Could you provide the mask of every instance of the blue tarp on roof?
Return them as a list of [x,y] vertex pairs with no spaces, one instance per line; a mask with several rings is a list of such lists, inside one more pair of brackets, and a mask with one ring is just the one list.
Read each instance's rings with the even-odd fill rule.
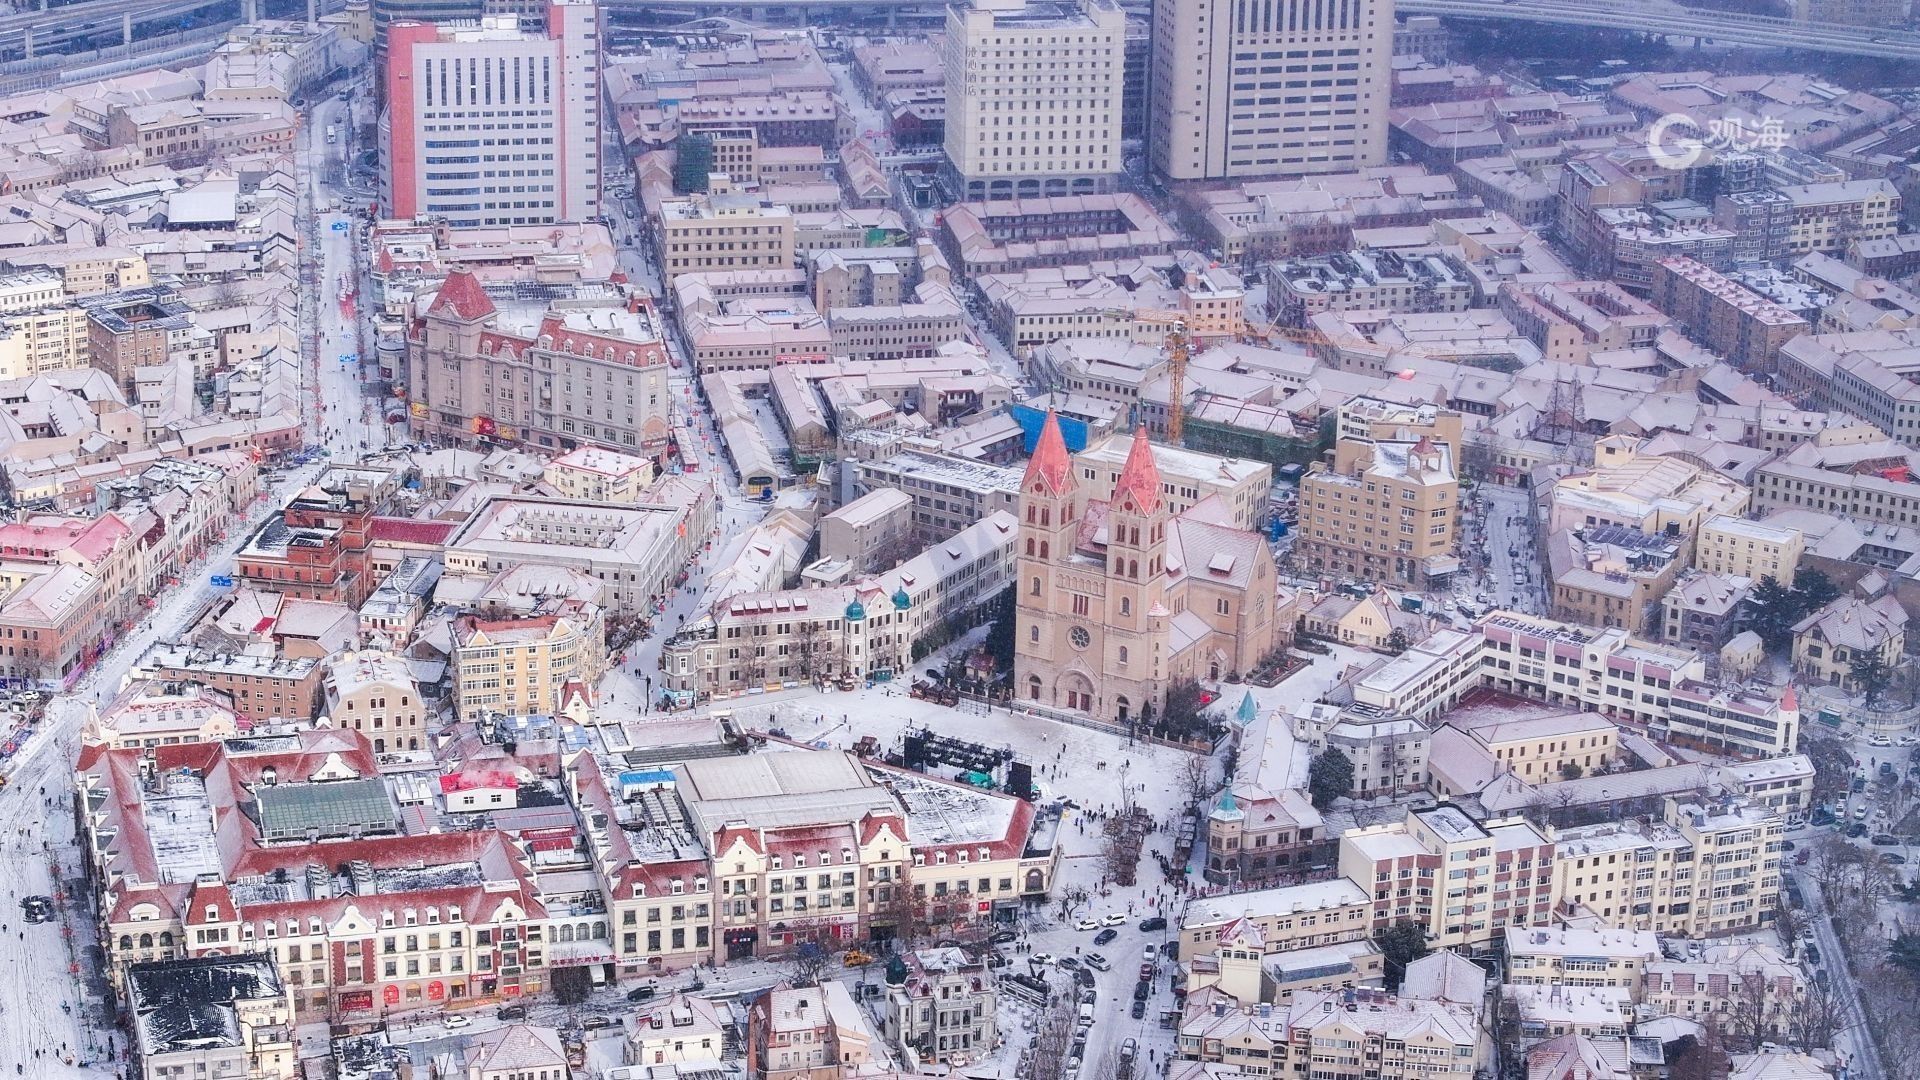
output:
[[[1030,456],[1036,447],[1046,416],[1046,411],[1023,405],[1011,405],[1010,414],[1023,430],[1023,451]],[[1069,452],[1077,453],[1085,449],[1090,435],[1088,425],[1083,421],[1063,416],[1058,420],[1063,439]]]

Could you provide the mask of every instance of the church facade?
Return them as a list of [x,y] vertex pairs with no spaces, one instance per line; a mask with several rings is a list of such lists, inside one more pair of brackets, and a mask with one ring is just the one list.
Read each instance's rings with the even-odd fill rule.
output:
[[1210,495],[1178,515],[1171,512],[1144,428],[1138,431],[1110,497],[1102,502],[1084,490],[1055,418],[1049,414],[1022,482],[1016,589],[1015,696],[1023,701],[1125,723],[1162,714],[1168,684],[1186,678],[1212,682],[1249,671],[1280,642],[1276,572],[1264,538],[1237,526],[1222,501]]

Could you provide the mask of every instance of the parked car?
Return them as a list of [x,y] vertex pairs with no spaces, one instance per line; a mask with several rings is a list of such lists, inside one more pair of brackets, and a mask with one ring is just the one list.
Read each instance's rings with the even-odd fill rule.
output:
[[590,1015],[582,1020],[581,1025],[584,1030],[595,1030],[613,1027],[617,1025],[617,1021],[610,1016],[602,1015]]
[[1102,925],[1100,921],[1089,917],[1079,920],[1076,924],[1076,929],[1082,931],[1098,930]]
[[1056,963],[1057,968],[1071,972],[1079,970],[1081,963],[1079,959],[1073,956],[1061,956]]
[[1140,968],[1139,977],[1142,981],[1151,981],[1155,974],[1154,965],[1143,963]]
[[449,1029],[456,1029],[466,1027],[471,1023],[471,1019],[464,1015],[456,1015],[447,1016],[444,1020],[444,1026]]
[[511,1004],[502,1006],[496,1011],[497,1018],[503,1020],[523,1020],[527,1018],[528,1014],[527,1006],[523,1004]]
[[1117,938],[1117,931],[1109,928],[1103,929],[1092,939],[1095,946],[1103,946],[1111,942]]
[[1137,999],[1132,1003],[1130,1014],[1133,1019],[1141,1019],[1144,1017],[1146,1006],[1144,999]]
[[1812,965],[1819,965],[1822,961],[1820,952],[1817,945],[1810,943],[1804,946],[1803,954],[1808,963]]
[[1804,866],[1810,861],[1811,853],[1811,849],[1803,849],[1795,853],[1794,864]]
[[1151,963],[1157,960],[1157,948],[1152,942],[1144,946],[1143,955],[1145,961]]
[[1823,968],[1815,972],[1814,981],[1823,991],[1827,989],[1830,982],[1830,978],[1828,972]]
[[1897,865],[1904,865],[1907,861],[1906,856],[1896,852],[1894,853],[1887,853],[1882,856],[1887,863]]
[[1117,927],[1125,925],[1128,917],[1121,913],[1115,912],[1104,916],[1100,923],[1107,927]]
[[1857,822],[1848,826],[1844,834],[1850,838],[1859,838],[1867,835],[1868,831],[1867,827],[1864,822]]
[[1011,961],[1007,956],[997,951],[989,951],[984,958],[985,965],[990,969],[1004,968],[1010,965]]
[[1901,842],[1899,837],[1889,833],[1879,833],[1871,836],[1871,843],[1876,846],[1898,846]]
[[1030,966],[1040,966],[1053,964],[1055,959],[1052,954],[1043,952],[1029,955],[1028,960]]
[[626,996],[628,1001],[637,1003],[651,1000],[656,995],[656,987],[650,984],[634,988],[628,992]]
[[1016,931],[1008,929],[994,931],[990,938],[990,942],[994,944],[1005,944],[1017,941],[1019,936]]
[[1111,969],[1111,964],[1104,955],[1097,953],[1090,953],[1084,959],[1086,966],[1096,971],[1107,971]]
[[1142,981],[1137,983],[1133,993],[1135,1002],[1143,1002],[1150,996],[1152,989],[1151,983],[1146,981]]
[[1139,929],[1148,932],[1166,930],[1167,922],[1164,917],[1155,916],[1142,920],[1139,924]]

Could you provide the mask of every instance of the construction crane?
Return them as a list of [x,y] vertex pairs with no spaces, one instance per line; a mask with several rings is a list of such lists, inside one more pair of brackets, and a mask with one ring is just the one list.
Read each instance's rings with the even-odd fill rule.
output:
[[1187,365],[1191,351],[1191,341],[1185,313],[1174,310],[1107,308],[1092,313],[1101,316],[1134,323],[1164,324],[1168,327],[1163,341],[1168,354],[1169,368],[1168,417],[1166,428],[1166,442],[1174,447],[1182,445],[1184,430],[1184,387]]

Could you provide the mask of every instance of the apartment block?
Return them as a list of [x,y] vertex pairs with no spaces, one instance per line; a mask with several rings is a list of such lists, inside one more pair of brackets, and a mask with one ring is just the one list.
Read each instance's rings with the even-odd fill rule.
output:
[[1340,707],[1322,702],[1306,702],[1297,707],[1290,721],[1294,738],[1314,755],[1338,748],[1354,765],[1353,794],[1360,799],[1390,796],[1419,790],[1427,786],[1431,732],[1422,721],[1388,708],[1359,703]]
[[1629,528],[1608,525],[1555,531],[1546,540],[1546,565],[1551,582],[1550,613],[1556,619],[1597,627],[1623,627],[1637,634],[1659,629],[1659,604],[1684,566],[1681,543],[1673,537],[1647,535]]
[[1854,243],[1890,238],[1898,232],[1903,198],[1891,181],[1878,178],[1787,186],[1779,189],[1790,202],[1791,216],[1788,231],[1788,255],[1796,256],[1811,252],[1842,254]]
[[1409,810],[1404,821],[1346,831],[1339,841],[1339,873],[1372,889],[1372,928],[1377,932],[1406,919],[1423,926],[1433,947],[1486,945],[1510,926],[1546,925],[1551,922],[1555,897],[1556,843],[1521,819],[1490,820],[1483,825],[1449,802],[1426,809]]
[[1504,932],[1509,983],[1525,986],[1600,987],[1637,991],[1644,968],[1663,959],[1657,933],[1648,930],[1613,927],[1598,919],[1573,919],[1548,927],[1510,927]]
[[537,224],[595,219],[601,215],[600,12],[593,0],[548,0],[543,28],[514,14],[485,15],[476,23],[397,22],[388,27],[382,136],[381,204],[390,216],[408,218],[426,213],[456,226]]
[[1608,282],[1585,281],[1530,284],[1506,283],[1499,287],[1499,308],[1511,324],[1539,347],[1545,360],[1585,364],[1593,352],[1650,347],[1671,322],[1661,311]]
[[1279,323],[1303,327],[1313,316],[1326,312],[1382,311],[1392,313],[1423,313],[1463,311],[1474,304],[1476,291],[1470,278],[1443,252],[1428,253],[1357,249],[1348,252],[1290,260],[1271,265],[1267,270],[1269,315]]
[[763,201],[759,195],[723,191],[661,202],[654,223],[662,266],[669,284],[681,274],[725,271],[786,270],[795,267],[794,216],[787,206]]
[[[1491,1042],[1479,1027],[1475,1003],[1417,998],[1404,991],[1398,998],[1378,990],[1361,990],[1297,994],[1286,1005],[1248,1004],[1218,998],[1198,1010],[1191,1005],[1179,1031],[1178,1052],[1184,1060],[1202,1063],[1202,1072],[1172,1075],[1298,1076],[1310,1069],[1328,1080],[1470,1080],[1491,1058]],[[1233,1075],[1203,1071],[1233,1067]]]
[[1654,268],[1651,296],[1654,305],[1674,318],[1689,336],[1712,349],[1745,371],[1774,371],[1780,349],[1791,339],[1810,330],[1807,319],[1764,298],[1694,260],[1686,258],[1662,259]]
[[1090,194],[1113,190],[1121,166],[1126,17],[1114,0],[968,0],[948,6],[943,62],[946,84],[945,154],[951,189],[964,201]]
[[1365,940],[1371,935],[1373,901],[1366,890],[1347,878],[1337,877],[1330,880],[1193,898],[1179,927],[1180,955],[1189,959],[1211,956],[1221,943],[1250,927],[1258,932],[1267,952],[1279,952]]
[[[1788,342],[1780,351],[1778,373],[1781,390],[1817,407],[1844,410],[1908,445],[1920,445],[1920,365],[1913,359],[1913,345],[1920,340],[1920,331],[1905,329],[1878,329],[1858,332],[1802,335]],[[1903,522],[1920,519],[1892,518]]]
[[1316,463],[1301,481],[1297,554],[1312,570],[1424,587],[1452,573],[1459,563],[1453,552],[1459,487],[1452,452],[1445,444],[1424,438],[1414,442],[1341,439],[1337,444],[1332,464]]
[[581,601],[563,601],[561,611],[521,618],[487,619],[462,615],[455,623],[451,670],[456,705],[462,718],[471,719],[491,713],[509,716],[554,715],[563,711],[564,688],[573,681],[588,687],[596,685],[608,662],[601,609]]
[[1385,163],[1387,155],[1387,122],[1394,29],[1392,4],[1373,0],[1337,5],[1258,4],[1243,0],[1175,0],[1155,6],[1148,152],[1155,172],[1171,180],[1214,180],[1250,176],[1347,172]]
[[428,724],[433,715],[404,660],[393,654],[368,650],[343,652],[329,659],[325,684],[325,713],[337,727],[352,729],[366,738],[376,754],[426,749]]
[[1610,926],[1695,938],[1717,936],[1771,925],[1777,910],[1785,820],[1767,808],[1735,795],[1698,801],[1686,796],[1667,796],[1659,819],[1649,824],[1634,820],[1563,829],[1555,835],[1554,891],[1561,915],[1593,914]]
[[[291,996],[297,1022],[324,1020],[376,1023],[385,1010],[537,994],[547,986],[546,920],[532,872],[507,834],[488,829],[403,837],[370,746],[358,732],[313,728],[267,742],[208,743],[116,750],[99,743],[83,747],[75,772],[82,799],[94,809],[82,824],[95,880],[102,882],[102,938],[116,987],[127,981],[131,964],[150,961],[222,956],[244,949],[268,953]],[[258,816],[233,819],[225,847],[215,842],[213,807],[244,795],[258,803]],[[159,769],[170,778],[165,792],[152,792],[142,778],[146,769]],[[327,850],[326,866],[311,861],[322,842]],[[151,862],[158,849],[173,853],[164,865]]]
[[172,1076],[247,1077],[251,1080],[294,1080],[299,1074],[292,996],[269,952],[247,951],[228,956],[213,955],[132,964],[126,975],[134,1054],[144,1076]]
[[1742,518],[1723,515],[1708,519],[1697,533],[1694,566],[1705,573],[1741,577],[1757,582],[1769,577],[1783,584],[1791,583],[1804,550],[1804,537],[1800,530],[1775,526]]
[[233,653],[199,649],[186,645],[157,644],[141,659],[139,670],[163,680],[177,679],[198,682],[228,695],[238,713],[259,720],[304,720],[318,714],[323,701],[323,664],[318,657],[289,657],[277,653],[270,642]]

